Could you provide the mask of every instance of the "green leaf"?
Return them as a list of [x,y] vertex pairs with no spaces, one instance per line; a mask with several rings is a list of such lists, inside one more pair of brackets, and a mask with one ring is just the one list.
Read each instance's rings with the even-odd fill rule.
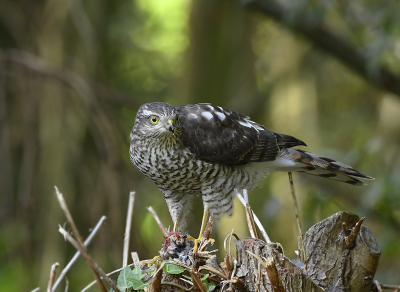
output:
[[132,288],[135,290],[143,290],[144,288],[149,286],[149,284],[146,284],[142,282],[144,281],[137,279],[133,278],[129,278],[130,283],[132,283]]
[[192,277],[186,275],[182,275],[183,277],[190,280],[191,281],[192,281]]
[[134,279],[140,280],[146,276],[145,274],[142,274],[142,272],[139,267],[136,267],[132,270],[131,271],[133,276],[131,277]]
[[185,270],[185,269],[176,265],[172,264],[166,264],[165,266],[164,264],[163,271],[170,274],[180,274],[184,272]]
[[146,273],[153,273],[155,271],[155,267],[156,266],[152,265],[146,270]]
[[121,290],[121,291],[132,287],[131,281],[128,280],[129,277],[131,277],[132,272],[131,268],[127,266],[121,271],[118,277],[117,284],[118,289]]
[[147,275],[143,274],[142,273],[139,267],[135,267],[132,271],[127,265],[121,272],[118,277],[117,283],[117,287],[122,291],[126,289],[132,288],[135,290],[139,290],[143,289],[149,285],[150,284],[145,284],[141,279]]
[[201,279],[202,283],[203,282],[208,278],[209,274],[205,274]]
[[212,291],[216,288],[216,284],[213,282],[209,282],[205,281],[207,282],[203,283],[206,290],[208,291]]
[[209,274],[205,274],[201,279],[201,283],[202,282],[204,286],[207,291],[213,291],[215,289],[216,285],[214,282],[209,282],[206,280],[209,276]]

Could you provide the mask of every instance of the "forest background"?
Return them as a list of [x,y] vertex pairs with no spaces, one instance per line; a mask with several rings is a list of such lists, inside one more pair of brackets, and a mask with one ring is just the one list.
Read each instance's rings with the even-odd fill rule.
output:
[[[364,224],[371,228],[381,244],[382,252],[376,279],[387,284],[400,284],[400,61],[400,1],[355,0],[351,1],[315,0],[244,1],[222,0],[95,0],[2,0],[0,5],[0,284],[3,291],[29,291],[39,286],[45,289],[51,265],[58,261],[63,268],[76,251],[58,232],[58,225],[66,221],[55,196],[54,185],[58,187],[65,197],[82,235],[86,236],[103,214],[107,221],[88,250],[105,272],[121,267],[123,238],[129,191],[136,190],[131,249],[138,252],[141,259],[153,258],[161,247],[164,238],[146,208],[152,205],[167,227],[171,222],[166,204],[159,190],[132,165],[129,159],[129,136],[138,107],[145,102],[164,101],[176,106],[188,103],[207,102],[244,113],[273,131],[295,136],[308,144],[307,150],[343,162],[376,179],[366,186],[358,187],[300,174],[293,175],[300,203],[300,215],[305,229],[340,210],[344,210],[366,217]],[[297,234],[287,174],[275,172],[256,189],[250,192],[250,203],[273,241],[282,243],[287,257],[295,257]],[[248,236],[244,210],[236,203],[235,216],[222,218],[215,228],[213,235],[222,251],[222,242],[231,229],[242,238]],[[92,275],[82,258],[68,274],[71,291],[76,291],[92,281]],[[191,235],[197,235],[203,209],[198,197],[189,230]]]

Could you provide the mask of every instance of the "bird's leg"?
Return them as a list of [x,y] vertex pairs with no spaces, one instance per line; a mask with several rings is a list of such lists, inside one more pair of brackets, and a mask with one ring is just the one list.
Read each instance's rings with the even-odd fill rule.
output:
[[177,220],[174,224],[173,229],[174,232],[177,232],[177,230],[179,222]]
[[173,223],[173,232],[177,232],[178,230],[180,220],[181,222],[182,216],[182,204],[180,201],[183,197],[178,195],[176,196],[171,196],[170,192],[165,194],[166,195],[170,195],[170,197],[166,198],[166,200],[168,207]]
[[204,203],[204,209],[202,221],[200,232],[198,239],[195,239],[194,241],[195,245],[194,246],[193,253],[196,254],[197,252],[198,246],[204,232],[206,226],[207,220],[209,213],[209,208],[208,203]]
[[148,266],[149,266],[155,262],[156,261],[162,258],[159,256],[155,256],[153,259],[146,261],[141,262],[140,264],[143,266],[147,265]]
[[204,232],[206,225],[209,213],[209,210],[208,203],[204,203],[204,209],[202,221],[199,237],[198,239],[200,240]]

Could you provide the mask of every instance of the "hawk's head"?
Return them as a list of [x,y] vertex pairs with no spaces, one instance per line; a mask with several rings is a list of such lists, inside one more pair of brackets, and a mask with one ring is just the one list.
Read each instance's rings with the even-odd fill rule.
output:
[[146,138],[158,138],[170,140],[175,140],[177,135],[179,132],[179,118],[176,109],[172,106],[166,103],[158,102],[151,103],[146,103],[140,107],[136,116],[135,123],[133,131],[140,136]]

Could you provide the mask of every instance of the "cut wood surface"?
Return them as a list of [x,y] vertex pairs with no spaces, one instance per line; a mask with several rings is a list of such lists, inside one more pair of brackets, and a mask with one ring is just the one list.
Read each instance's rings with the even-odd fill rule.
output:
[[346,212],[339,212],[315,225],[306,232],[304,242],[306,253],[308,272],[308,276],[317,284],[328,291],[368,291],[370,290],[377,267],[381,251],[379,243],[377,239],[368,227],[361,225],[358,233],[355,227],[360,220],[359,216]]

